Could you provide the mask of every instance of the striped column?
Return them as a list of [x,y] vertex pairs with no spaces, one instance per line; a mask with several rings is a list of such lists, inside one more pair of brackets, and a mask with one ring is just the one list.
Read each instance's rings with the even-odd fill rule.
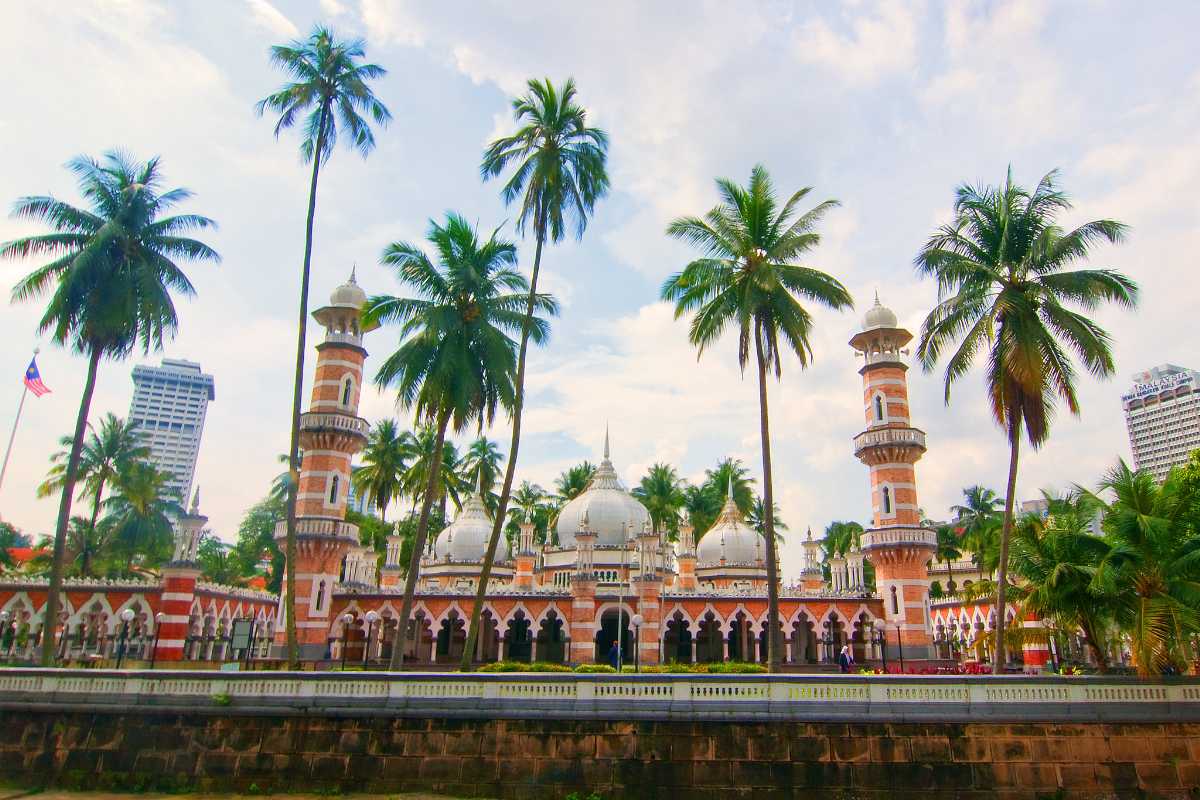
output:
[[[1024,671],[1033,674],[1042,673],[1050,659],[1049,643],[1045,641],[1026,641],[1022,647],[1024,666]],[[1036,614],[1026,613],[1023,622],[1023,628],[1031,630],[1044,630],[1044,623]]]
[[595,598],[597,583],[591,573],[573,575],[572,583],[572,600],[570,626],[571,634],[570,662],[575,663],[593,663],[595,655],[595,621],[596,605]]
[[201,571],[196,565],[186,564],[175,566],[168,566],[163,569],[162,593],[160,597],[160,611],[163,615],[157,631],[156,661],[179,661],[185,658],[184,648],[187,636],[191,609],[195,595],[195,587]]

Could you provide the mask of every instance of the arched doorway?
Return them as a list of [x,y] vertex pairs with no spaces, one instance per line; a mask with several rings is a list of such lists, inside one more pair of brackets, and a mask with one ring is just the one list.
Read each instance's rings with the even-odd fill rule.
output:
[[666,622],[663,640],[663,652],[664,660],[668,663],[674,662],[687,664],[693,662],[693,638],[688,621],[681,612],[677,612]]
[[724,658],[724,638],[721,628],[721,623],[712,612],[707,612],[699,622],[696,638],[696,661],[702,663],[722,662]]
[[817,641],[817,636],[814,622],[805,614],[801,614],[796,620],[792,630],[791,638],[792,644],[792,663],[816,664],[818,660]]
[[[766,664],[769,656],[769,646],[767,633],[768,625],[765,620],[758,638],[758,659],[759,663]],[[779,658],[781,663],[788,663],[786,656],[785,638],[783,632],[783,624],[781,619],[777,624],[776,628],[777,634],[776,642],[780,650]]]
[[743,612],[738,612],[731,622],[728,638],[729,661],[751,662],[755,660],[757,638],[751,630],[752,622]]
[[524,610],[517,610],[507,624],[504,639],[504,660],[530,662],[532,653],[532,643],[531,622],[526,616]]
[[539,626],[536,638],[536,660],[542,662],[562,663],[566,661],[566,638],[563,621],[554,610],[549,610]]
[[622,664],[633,663],[632,645],[633,641],[630,626],[630,615],[628,611],[623,609],[612,608],[603,612],[595,639],[596,644],[595,659],[597,663],[608,663],[608,655],[614,643],[617,639],[617,631],[620,626],[621,642],[620,648]]
[[435,656],[435,663],[456,663],[461,659],[466,638],[465,623],[456,610],[451,610],[438,628]]

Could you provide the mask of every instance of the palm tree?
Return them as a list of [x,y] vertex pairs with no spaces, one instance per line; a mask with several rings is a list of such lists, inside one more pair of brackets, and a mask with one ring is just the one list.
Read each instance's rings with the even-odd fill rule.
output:
[[[703,536],[714,524],[721,510],[727,490],[720,490],[706,482],[699,485],[689,485],[684,488],[684,508],[687,514],[689,522],[693,527],[695,537],[694,541],[698,543]],[[735,487],[735,504],[737,495]]]
[[589,483],[596,467],[586,460],[563,471],[555,481],[555,501],[561,506],[573,499],[584,491]]
[[[764,535],[765,528],[766,512],[764,499],[759,495],[755,495],[750,511],[746,517],[747,523],[761,535]],[[788,526],[780,517],[780,510],[778,504],[774,504],[772,513],[777,543],[783,543],[783,536],[778,532],[789,530]]]
[[[419,296],[414,298],[379,296],[369,299],[363,317],[369,323],[394,322],[400,326],[401,345],[380,367],[375,380],[380,387],[395,386],[400,406],[413,409],[418,418],[435,423],[435,440],[400,611],[398,636],[392,659],[393,668],[401,665],[421,554],[425,550],[430,512],[437,489],[446,432],[450,425],[460,432],[472,423],[492,423],[498,406],[512,407],[514,400],[513,374],[516,367],[516,343],[509,335],[526,328],[538,343],[548,337],[548,322],[536,316],[531,328],[522,313],[528,282],[515,268],[516,246],[493,235],[483,242],[463,216],[448,214],[444,226],[431,221],[428,238],[440,261],[436,266],[418,245],[397,241],[383,250],[382,263],[395,267],[401,281]],[[535,308],[543,313],[555,313],[558,305],[546,295],[534,295]]]
[[534,525],[535,542],[547,542],[552,510],[547,503],[547,497],[541,486],[523,480],[511,497],[512,506],[509,511],[509,522],[506,526],[505,532],[511,546],[512,542],[518,534],[520,524],[527,523]]
[[970,549],[974,563],[983,570],[993,552],[998,552],[998,534],[1003,522],[1004,499],[997,496],[993,490],[979,485],[975,485],[963,489],[964,503],[951,506],[950,510],[958,524],[957,528],[961,531],[963,543]]
[[939,563],[947,564],[947,593],[954,593],[955,587],[953,576],[953,562],[962,558],[961,543],[959,535],[956,531],[955,526],[949,525],[941,525],[936,528],[937,542],[934,558]]
[[[288,467],[293,476],[300,474],[299,431],[304,373],[305,346],[316,195],[321,164],[330,157],[341,133],[364,158],[373,150],[376,142],[366,115],[383,128],[392,118],[386,106],[376,98],[368,83],[387,74],[385,68],[365,62],[365,43],[361,40],[340,41],[328,28],[317,26],[306,40],[271,47],[270,61],[293,79],[255,105],[259,117],[268,111],[278,115],[274,130],[276,136],[300,123],[304,129],[299,151],[304,162],[312,162],[308,201],[302,270]],[[289,669],[296,669],[298,656],[294,607],[295,587],[294,570],[286,570],[286,633]],[[297,560],[295,528],[297,479],[293,477],[289,486],[285,552],[286,564],[293,565]]]
[[412,510],[414,514],[424,496],[434,463],[439,462],[433,482],[433,500],[438,503],[439,513],[445,519],[447,499],[452,500],[456,507],[461,507],[461,494],[470,488],[458,475],[459,459],[454,443],[445,440],[437,457],[437,426],[424,425],[419,427],[413,439],[410,465],[404,476],[405,491],[412,497]]
[[[83,495],[92,497],[92,508],[89,524],[94,531],[98,523],[104,491],[118,476],[135,462],[147,459],[151,452],[144,437],[133,420],[124,420],[109,412],[101,421],[99,432],[93,428],[81,451],[76,480],[84,484]],[[71,437],[65,436],[60,439],[61,450],[51,457],[52,466],[45,481],[37,489],[37,497],[46,497],[61,489],[73,441]],[[81,568],[83,576],[90,575],[90,565],[85,548]]]
[[393,419],[384,419],[377,423],[372,429],[362,455],[363,465],[353,471],[352,482],[355,491],[360,493],[379,510],[380,519],[386,523],[387,507],[400,492],[409,452],[408,437],[412,437],[407,431],[401,432]]
[[499,466],[503,456],[495,442],[481,436],[469,445],[461,460],[461,474],[464,482],[473,487],[486,498],[492,492],[499,474]]
[[56,524],[48,599],[43,619],[50,621],[42,643],[41,661],[47,666],[54,662],[56,641],[53,632],[59,612],[67,531],[99,362],[103,358],[124,359],[139,345],[144,353],[161,349],[164,334],[172,336],[178,324],[171,291],[190,297],[195,291],[176,260],[219,261],[217,252],[186,234],[215,225],[209,218],[193,214],[163,215],[192,195],[182,187],[163,191],[158,157],[141,164],[114,150],[98,161],[80,155],[66,165],[78,178],[80,191],[89,205],[85,210],[49,196],[24,197],[15,202],[14,217],[47,222],[55,232],[26,237],[0,245],[0,258],[51,257],[50,261],[23,278],[13,289],[13,301],[28,301],[49,294],[49,302],[37,329],[58,343],[88,357],[88,368],[70,451],[62,477],[62,492]]
[[842,556],[860,546],[861,535],[864,529],[859,523],[851,521],[833,521],[826,527],[822,544],[822,548],[826,555],[826,560],[833,557]]
[[1195,481],[1185,479],[1184,469],[1173,469],[1162,484],[1157,483],[1149,472],[1131,470],[1122,460],[1104,479],[1099,487],[1116,495],[1111,504],[1090,493],[1088,498],[1099,504],[1104,514],[1102,525],[1110,549],[1099,568],[1097,584],[1114,597],[1116,619],[1128,633],[1137,670],[1143,676],[1160,674],[1169,669],[1182,673],[1189,659],[1188,642],[1200,633],[1200,536],[1196,512],[1200,490]]
[[743,515],[749,515],[752,511],[755,494],[753,487],[754,479],[749,476],[749,471],[739,459],[729,457],[719,460],[715,468],[705,470],[705,482],[723,504],[731,485],[735,503]]
[[510,446],[503,484],[473,606],[461,664],[463,670],[469,670],[477,639],[480,616],[514,481],[521,434],[527,350],[533,327],[542,252],[546,241],[560,242],[571,227],[580,240],[597,201],[606,195],[610,184],[606,169],[608,137],[602,130],[588,126],[586,110],[576,102],[576,88],[572,78],[558,88],[548,79],[527,81],[528,93],[512,101],[513,114],[520,127],[514,134],[494,140],[485,151],[480,168],[484,180],[496,178],[510,168],[514,171],[500,192],[506,204],[521,202],[516,227],[520,234],[532,228],[536,244],[523,328],[518,355]]
[[294,474],[290,468],[290,456],[286,452],[276,456],[277,462],[286,468],[272,480],[268,495],[268,499],[281,502],[286,507],[288,494],[294,482]]
[[680,512],[684,507],[686,500],[683,491],[685,483],[678,475],[674,467],[664,463],[656,463],[650,467],[647,473],[630,493],[646,507],[649,512],[654,532],[666,532],[673,536],[677,535]]
[[[846,287],[829,275],[795,262],[821,241],[814,226],[837,202],[827,201],[796,217],[797,206],[812,190],[804,187],[779,207],[769,175],[763,166],[755,165],[747,188],[726,179],[716,181],[723,202],[703,217],[681,217],[670,224],[667,234],[703,250],[703,256],[666,280],[662,288],[663,299],[674,301],[676,318],[693,312],[688,336],[700,355],[732,325],[738,332],[738,363],[744,372],[753,352],[757,368],[765,514],[764,525],[768,579],[768,630],[779,631],[779,571],[773,516],[774,503],[767,388],[768,371],[780,377],[784,352],[791,350],[805,369],[811,360],[812,315],[801,303],[801,298],[836,310],[853,306]],[[775,634],[768,641],[768,666],[773,673],[780,670],[782,647]]]
[[1084,495],[1057,498],[1044,493],[1052,512],[1044,519],[1036,514],[1025,515],[1014,527],[1011,549],[1011,569],[1019,578],[1019,586],[1014,590],[1024,613],[1053,621],[1058,629],[1081,632],[1102,673],[1108,670],[1107,633],[1112,621],[1112,598],[1104,592],[1095,577],[1098,568],[1110,551],[1109,543],[1091,534],[1090,527],[1094,507]]
[[172,476],[145,462],[135,462],[117,477],[115,494],[104,503],[108,513],[100,525],[111,531],[108,543],[113,555],[129,567],[154,568],[167,560],[171,554],[173,520],[184,514],[184,509],[166,485]]
[[1072,352],[1095,377],[1108,377],[1114,369],[1109,336],[1094,320],[1094,312],[1107,301],[1131,308],[1138,298],[1135,282],[1110,269],[1067,269],[1087,259],[1092,244],[1123,241],[1127,226],[1112,220],[1095,220],[1068,231],[1058,225],[1055,217],[1071,208],[1068,198],[1056,185],[1057,170],[1046,174],[1032,192],[1013,184],[1011,167],[1002,188],[964,185],[957,190],[953,221],[938,228],[915,259],[919,273],[936,278],[939,300],[922,325],[918,356],[926,371],[932,371],[948,346],[957,346],[945,366],[945,400],[948,404],[952,384],[967,373],[981,350],[987,351],[986,383],[993,417],[1004,432],[1011,451],[998,565],[996,656],[992,668],[997,675],[1005,669],[1004,634],[1009,539],[1012,525],[1021,432],[1035,450],[1046,441],[1056,399],[1061,399],[1073,415],[1080,414]]

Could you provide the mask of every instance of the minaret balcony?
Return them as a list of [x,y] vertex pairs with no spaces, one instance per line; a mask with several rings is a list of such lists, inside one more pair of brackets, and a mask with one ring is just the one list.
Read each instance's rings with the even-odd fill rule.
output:
[[905,426],[874,428],[864,431],[854,437],[854,454],[865,463],[914,462],[926,451],[926,433],[919,429]]
[[353,415],[336,413],[314,412],[306,412],[301,415],[300,426],[301,431],[308,433],[330,433],[348,435],[354,437],[360,437],[365,440],[368,435],[370,426],[367,420]]
[[361,333],[357,333],[350,331],[339,331],[331,330],[326,333],[324,340],[324,344],[344,344],[359,348],[363,347]]
[[924,549],[937,547],[937,535],[934,530],[923,528],[898,526],[884,528],[868,529],[861,534],[860,542],[862,550],[867,553],[880,548],[890,548],[900,546],[916,547]]
[[[296,535],[298,539],[305,538],[332,538],[352,540],[354,544],[359,544],[359,529],[357,525],[340,520],[328,518],[302,517],[296,519]],[[286,538],[287,528],[287,519],[277,521],[274,532],[274,537],[278,542]]]

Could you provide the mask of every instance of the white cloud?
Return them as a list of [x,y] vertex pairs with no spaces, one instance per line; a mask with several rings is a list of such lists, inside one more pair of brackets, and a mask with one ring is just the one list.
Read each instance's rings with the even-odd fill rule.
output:
[[348,13],[346,5],[338,0],[320,0],[320,7],[325,14],[336,17]]
[[898,0],[881,0],[867,13],[859,5],[842,13],[838,26],[848,28],[847,34],[839,33],[831,22],[819,16],[801,24],[793,37],[793,51],[798,59],[806,63],[819,64],[850,83],[869,84],[889,74],[907,70],[915,63],[918,35],[918,18],[923,10],[923,3],[909,3]]
[[298,37],[300,32],[298,28],[281,12],[266,0],[245,0],[254,21],[265,29],[281,36]]

